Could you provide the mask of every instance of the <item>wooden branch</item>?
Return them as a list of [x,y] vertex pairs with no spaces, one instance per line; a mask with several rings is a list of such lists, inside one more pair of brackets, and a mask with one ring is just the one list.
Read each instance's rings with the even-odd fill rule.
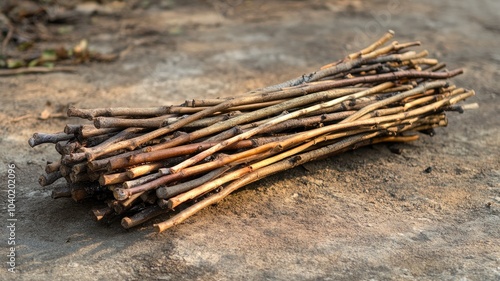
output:
[[49,185],[53,183],[59,179],[63,177],[62,176],[60,171],[56,171],[49,173],[46,175],[41,175],[39,178],[39,183],[41,186],[45,186]]
[[73,139],[75,135],[71,134],[67,134],[63,132],[59,133],[52,134],[40,133],[36,133],[29,139],[28,144],[32,147],[36,146],[43,143],[56,143],[60,141],[69,140]]
[[221,167],[210,172],[205,175],[189,181],[179,184],[171,186],[165,187],[161,187],[156,190],[156,194],[158,198],[165,199],[172,197],[192,189],[208,182],[221,175],[229,169],[229,167]]

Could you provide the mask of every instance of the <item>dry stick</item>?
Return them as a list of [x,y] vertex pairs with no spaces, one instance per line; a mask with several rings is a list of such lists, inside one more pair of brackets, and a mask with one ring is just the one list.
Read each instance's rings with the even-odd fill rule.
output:
[[436,65],[440,62],[436,59],[424,58],[420,58],[418,59],[414,59],[407,61],[403,62],[400,64],[401,66],[408,65],[420,65],[424,64],[429,65]]
[[425,92],[430,89],[433,89],[447,86],[447,81],[437,81],[433,82],[427,83],[413,89],[396,95],[375,103],[368,105],[340,122],[338,123],[344,123],[351,122],[355,120],[372,111],[391,104],[401,100],[408,97]]
[[436,101],[441,100],[452,95],[460,94],[465,92],[465,89],[461,88],[450,92],[446,92],[442,94],[433,95],[429,96],[426,96],[409,101],[404,104],[404,109],[405,111],[411,108],[415,107],[419,105],[425,104]]
[[69,107],[67,114],[70,117],[78,117],[86,119],[92,120],[96,117],[103,116],[109,117],[120,116],[141,117],[154,116],[158,116],[168,114],[168,105],[163,107],[141,108],[105,108],[85,109],[81,109],[73,107]]
[[71,183],[69,184],[71,191],[71,196],[74,201],[78,202],[82,200],[90,197],[94,195],[99,189],[100,188],[98,184],[94,182],[81,182],[77,183]]
[[364,134],[366,135],[354,136],[346,139],[340,142],[308,152],[283,160],[252,172],[230,184],[219,192],[210,196],[205,199],[194,204],[166,221],[154,225],[157,232],[162,232],[169,228],[182,222],[202,209],[208,206],[218,202],[239,188],[252,182],[278,172],[289,169],[315,159],[323,155],[331,153],[364,140],[371,134]]
[[[173,174],[166,173],[161,177],[138,186],[128,189],[117,189],[113,192],[114,196],[117,200],[123,200],[136,193],[151,190],[159,186],[191,176],[209,171],[223,166],[236,160],[241,159],[270,150],[277,146],[278,142],[272,142],[261,146],[235,154],[217,158],[213,161],[188,168],[179,173]],[[160,175],[162,174],[160,170]]]
[[[365,83],[369,84],[400,80],[404,79],[417,78],[436,79],[434,80],[443,79],[447,79],[458,75],[463,73],[463,69],[456,69],[456,70],[444,72],[435,72],[421,71],[409,70],[380,74],[376,75],[372,75],[340,80],[332,81],[328,80],[324,81],[319,81],[311,85],[306,85],[301,87],[304,89],[312,88],[316,91],[321,91],[325,89],[331,89],[337,87],[345,87],[351,85],[355,85],[361,83]],[[311,91],[309,89],[307,92]]]
[[89,138],[95,136],[103,135],[120,131],[120,129],[118,128],[105,128],[99,129],[94,126],[94,125],[84,124],[86,125],[82,125],[77,135],[84,139]]
[[[436,72],[440,70],[441,70],[446,67],[446,64],[444,63],[438,63],[436,65],[424,68],[423,70],[427,71]],[[417,83],[419,83],[425,80],[423,79],[419,79],[418,78]]]
[[362,120],[369,119],[374,117],[378,117],[382,116],[391,115],[403,112],[404,111],[404,107],[400,106],[399,107],[387,108],[383,109],[375,110],[363,116],[356,120]]
[[83,153],[70,153],[72,154],[64,155],[62,158],[61,162],[64,164],[69,164],[84,161],[85,159],[85,154]]
[[346,57],[349,59],[355,59],[361,56],[362,55],[373,52],[373,51],[387,42],[392,38],[394,37],[394,31],[390,30],[386,33],[379,39],[375,42],[374,43],[358,52],[350,54]]
[[94,216],[95,221],[100,221],[107,216],[111,215],[113,213],[113,209],[112,209],[109,207],[105,207],[103,208],[94,208],[92,209],[92,213]]
[[190,107],[204,107],[213,106],[221,103],[231,98],[216,98],[214,99],[198,99],[186,100],[183,104],[183,106]]
[[[253,162],[275,154],[281,151],[283,148],[279,143],[284,140],[279,140],[269,143],[264,144],[251,149],[242,151],[231,155],[227,154],[221,154],[217,155],[214,160],[195,166],[189,168],[183,171],[183,177],[185,178],[193,174],[197,174],[209,171],[223,166],[234,167],[238,165]],[[171,175],[169,168],[162,168],[157,171],[162,175]],[[169,181],[164,183],[171,182]]]
[[277,124],[266,129],[263,129],[260,133],[264,134],[265,133],[286,131],[294,128],[303,127],[313,126],[315,124],[326,123],[343,119],[355,113],[357,111],[344,111],[340,112],[326,114],[322,114],[318,116],[307,117],[303,118],[288,120],[279,124]]
[[153,205],[137,213],[130,217],[126,217],[122,218],[121,223],[122,226],[126,229],[136,226],[145,222],[155,217],[164,213],[168,212],[169,211],[163,209],[157,205]]
[[[92,149],[98,150],[102,148],[117,142],[125,140],[135,135],[135,134],[144,130],[143,128],[131,127],[132,128],[127,128],[112,137],[109,138],[103,142],[98,145],[92,147]],[[85,150],[85,146],[80,149]]]
[[[427,91],[417,94],[413,95],[415,96],[406,97],[397,103],[404,104],[413,100],[414,100],[418,99],[422,97],[426,97],[430,96],[435,95],[439,92],[445,92],[448,90],[444,90],[447,88],[442,88],[438,89],[431,89]],[[418,85],[422,85],[422,82],[421,84]],[[447,91],[450,92],[452,91]]]
[[[330,122],[336,120],[343,119],[355,113],[355,109],[359,109],[382,98],[380,95],[372,95],[369,97],[363,97],[356,99],[347,100],[340,103],[340,104],[310,112],[303,114],[304,118],[291,119],[262,130],[260,134],[272,132],[278,132],[297,127],[302,127],[311,126],[315,124],[319,124],[322,122]],[[250,129],[260,126],[273,119],[274,118],[268,118],[252,123],[251,123],[238,127],[240,133],[248,131]],[[225,137],[218,140],[225,140],[237,134],[234,134],[225,136]],[[211,141],[216,139],[210,138]]]
[[468,91],[464,93],[454,96],[450,97],[448,102],[449,102],[450,105],[456,104],[458,102],[466,99],[470,97],[475,95],[475,91],[471,90],[473,91]]
[[71,191],[68,185],[63,185],[65,186],[59,186],[52,190],[51,197],[51,198],[55,199],[60,198],[64,198],[71,197]]
[[108,169],[108,163],[116,159],[125,159],[125,160],[132,155],[143,153],[145,153],[141,150],[136,150],[134,151],[124,152],[116,155],[101,159],[99,159],[88,162],[88,168],[93,171],[97,171],[106,169],[110,172],[114,170],[115,170],[115,168],[111,169]]
[[59,160],[57,161],[51,162],[47,162],[47,164],[45,168],[45,172],[48,174],[54,172],[59,171],[60,165],[61,167],[61,161]]
[[60,141],[55,144],[55,148],[56,152],[57,152],[61,155],[63,155],[68,154],[63,150],[64,146],[66,146],[67,145],[69,141],[65,140],[61,141]]
[[[131,127],[154,128],[159,128],[165,126],[169,124],[172,124],[186,117],[182,116],[172,115],[165,115],[159,117],[143,119],[116,118],[114,117],[97,117],[94,121],[95,125],[100,128],[123,127]],[[209,126],[217,122],[223,121],[228,119],[238,114],[238,112],[232,112],[227,114],[223,114],[213,117],[209,117],[195,121],[191,123],[186,125],[185,128],[189,128],[204,127]]]
[[[64,142],[60,142],[56,143],[56,151],[61,151],[63,156],[64,155],[65,155],[73,153],[79,148],[83,145],[79,142],[77,141],[73,141],[71,142],[66,142],[64,145]],[[64,146],[60,147],[58,147],[62,145]]]
[[[396,52],[414,46],[420,46],[421,44],[419,41],[400,44],[396,41],[393,42],[393,43],[387,46],[361,56],[361,60],[362,59],[366,60],[375,58],[389,53]],[[426,53],[420,53],[416,58],[420,58],[427,55]]]
[[241,134],[243,131],[241,127],[240,126],[236,126],[213,136],[205,140],[204,142],[219,142],[232,137],[236,135]]
[[83,163],[78,163],[74,164],[71,168],[71,172],[77,174],[78,174],[82,173],[87,172],[87,163],[85,162],[81,162]]
[[101,174],[99,178],[99,184],[103,186],[108,185],[120,183],[122,183],[125,181],[130,179],[128,176],[127,172],[119,172],[121,173],[107,174]]
[[121,214],[125,212],[130,209],[133,205],[135,203],[140,200],[141,196],[146,192],[140,192],[142,193],[138,193],[131,196],[127,200],[121,201],[117,201],[117,203],[113,205],[113,208],[117,214]]
[[63,177],[60,171],[56,171],[54,172],[49,173],[46,175],[41,175],[39,178],[39,183],[41,186],[45,186],[49,185],[53,183],[57,180]]
[[130,127],[157,128],[162,126],[163,122],[169,118],[177,116],[173,114],[163,115],[158,117],[141,119],[120,118],[112,117],[95,117],[94,122],[95,127],[100,128],[107,128],[126,127]]
[[171,186],[165,187],[161,187],[156,190],[156,197],[163,199],[167,199],[192,189],[212,180],[226,172],[230,168],[226,166],[221,167],[210,172],[205,175],[189,181],[179,184]]
[[[176,130],[187,124],[199,119],[234,106],[252,103],[260,101],[266,101],[269,95],[263,94],[230,100],[212,107],[196,113],[173,124],[132,139],[114,144],[98,151],[89,149],[85,152],[88,160],[92,160],[98,157],[120,149],[126,148],[132,150],[143,143],[150,140]],[[361,77],[336,81],[325,81],[319,85],[311,85],[308,87],[289,89],[289,90],[275,93],[271,96],[285,98],[294,95],[320,91],[340,87],[352,86],[361,83],[368,83],[389,81],[396,80],[403,78],[412,78],[421,77],[438,79],[442,79],[459,74],[462,70],[456,70],[449,73],[430,73],[414,71],[399,71],[401,72]],[[415,55],[414,51],[399,55],[393,55],[377,58],[377,62],[397,61],[401,61],[413,58]],[[171,147],[182,143],[180,137],[177,140],[167,144],[162,144],[162,148]],[[349,65],[345,66],[341,70],[354,68],[355,64],[350,63]]]
[[63,162],[61,166],[60,164],[59,171],[60,171],[62,176],[64,177],[69,176],[69,175],[72,171],[71,170],[71,166],[67,165],[66,166]]
[[[160,150],[151,152],[139,153],[125,157],[116,158],[109,160],[107,167],[108,171],[110,171],[138,164],[148,162],[152,162],[174,157],[178,156],[191,154],[208,148],[218,143],[216,142],[204,142],[200,143],[197,143],[180,146],[169,149]],[[247,141],[245,142],[241,142],[232,147],[236,148],[244,148],[253,146],[253,141]]]
[[[128,128],[120,132],[111,136],[107,135],[96,136],[92,138],[98,138],[104,141],[97,143],[93,146],[89,145],[80,147],[79,151],[84,151],[90,147],[97,150],[101,147],[109,145],[127,139],[131,137],[136,136],[136,132],[143,130],[143,128]],[[85,152],[80,152],[76,153],[72,153],[63,157],[62,162],[65,163],[70,163],[82,161],[86,159],[86,155]],[[115,130],[118,128],[107,128],[105,129],[95,129],[98,130],[107,130],[111,129]],[[115,151],[114,154],[123,154],[118,151]],[[97,168],[90,168],[93,170],[97,170]],[[104,139],[101,138],[104,137]],[[86,139],[89,140],[91,139]]]
[[70,140],[74,138],[74,134],[67,134],[63,132],[59,133],[52,134],[40,133],[36,133],[29,139],[28,144],[32,147],[36,146],[43,143],[56,143],[60,141]]
[[380,92],[383,94],[388,93],[396,93],[413,89],[415,87],[412,85],[402,85],[395,87],[394,87]]
[[478,103],[470,103],[472,104],[458,105],[453,105],[444,109],[446,111],[456,111],[460,113],[462,113],[467,110],[476,109],[480,108]]
[[122,188],[127,189],[133,188],[134,187],[139,186],[148,182],[156,179],[163,176],[163,175],[158,172],[156,173],[138,178],[134,180],[125,181],[122,185]]
[[[262,108],[273,105],[283,102],[283,100],[272,100],[274,101],[270,101],[258,103],[254,103],[243,105],[228,108],[224,110],[225,112],[236,111],[249,111]],[[195,113],[206,109],[210,107],[184,107],[180,106],[182,107],[170,107],[169,110],[170,113],[180,114],[184,114]]]
[[399,135],[397,136],[390,136],[377,138],[373,139],[372,144],[387,142],[399,142],[403,143],[415,141],[419,139],[419,135],[415,135],[403,136]]
[[75,143],[80,144],[76,147],[79,148],[83,146],[88,147],[92,147],[100,144],[112,137],[116,135],[118,131],[115,132],[101,135],[94,136],[87,138],[83,138],[80,136],[77,137],[78,142]]
[[191,114],[202,111],[205,109],[210,108],[208,107],[192,107],[174,106],[169,106],[168,111],[169,114]]
[[129,168],[126,172],[129,179],[133,179],[143,175],[145,175],[157,170],[165,166],[167,164],[164,162],[159,162],[157,163],[153,163],[145,165],[137,166],[138,167]]
[[98,149],[102,146],[104,146],[124,140],[130,138],[134,137],[138,134],[145,130],[144,128],[132,127],[130,127],[125,129],[113,136],[109,138],[105,141],[93,147],[93,149]]
[[80,132],[81,130],[82,125],[72,124],[67,124],[64,129],[64,132],[67,134],[78,134],[79,130]]
[[96,174],[80,174],[70,173],[69,176],[69,181],[72,183],[91,182],[98,179],[100,175]]
[[225,111],[250,111],[263,108],[281,103],[286,100],[280,99],[276,100],[274,100],[265,102],[255,103],[237,106],[229,108]]

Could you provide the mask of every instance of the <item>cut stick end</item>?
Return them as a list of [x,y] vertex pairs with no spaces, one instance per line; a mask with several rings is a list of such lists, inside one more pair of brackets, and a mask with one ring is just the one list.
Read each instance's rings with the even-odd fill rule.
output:
[[53,190],[52,189],[51,198],[55,199],[62,198],[67,198],[71,197],[71,193],[70,189],[66,186],[62,187],[59,187]]
[[37,145],[36,141],[34,137],[32,137],[28,140],[28,144],[31,146],[29,147],[33,147]]
[[112,211],[112,209],[108,207],[107,208],[101,209],[92,209],[91,213],[93,214],[93,217],[95,221],[101,221],[105,216],[110,214]]
[[103,119],[102,121],[101,117],[96,117],[93,122],[94,126],[98,129],[100,129],[104,127],[103,125],[102,127],[103,123]]
[[70,117],[77,117],[91,120],[95,117],[93,115],[86,112],[84,112],[84,110],[79,109],[73,106],[72,106],[68,108],[67,112],[67,116]]
[[172,226],[174,225],[165,225],[165,221],[164,223],[154,224],[153,226],[154,228],[157,233],[161,233],[166,230]]
[[167,208],[172,210],[176,207],[181,203],[180,201],[174,198],[173,199],[169,199],[167,202]]
[[122,188],[116,188],[113,192],[113,194],[116,200],[120,200],[119,201],[128,199],[130,196],[129,191]]
[[128,217],[124,217],[123,219],[122,217],[121,223],[122,227],[125,227],[123,228],[128,229],[134,226],[132,219],[131,219]]
[[[167,189],[164,187],[160,187],[156,189],[156,194],[158,198],[162,199],[166,199],[168,194]],[[168,202],[165,203],[167,204],[164,204],[165,207],[168,207]]]
[[98,181],[101,186],[103,186],[107,185],[106,179],[105,176],[107,175],[102,174],[101,176],[100,174]]
[[40,186],[46,186],[48,181],[45,175],[41,175],[39,178],[38,183],[39,181]]

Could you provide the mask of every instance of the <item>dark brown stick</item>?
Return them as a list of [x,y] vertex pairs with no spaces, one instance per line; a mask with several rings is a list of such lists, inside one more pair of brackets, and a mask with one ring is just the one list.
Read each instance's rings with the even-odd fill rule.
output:
[[46,175],[41,175],[39,178],[39,183],[41,186],[45,186],[49,185],[53,183],[59,179],[62,178],[61,172],[60,171],[57,171],[49,173]]
[[36,133],[29,139],[28,144],[32,147],[36,146],[43,143],[56,143],[60,141],[70,140],[74,138],[74,134],[67,134],[63,132],[59,133],[52,134],[40,133]]
[[143,223],[153,218],[162,214],[166,213],[167,211],[156,205],[152,205],[152,206],[130,217],[124,217],[121,222],[121,225],[126,229],[128,229]]

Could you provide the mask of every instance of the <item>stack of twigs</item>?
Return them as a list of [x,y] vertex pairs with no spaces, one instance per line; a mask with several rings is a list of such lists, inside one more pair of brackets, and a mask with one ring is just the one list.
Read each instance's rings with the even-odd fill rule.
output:
[[60,134],[36,134],[28,141],[31,146],[53,142],[62,159],[46,164],[46,175],[40,176],[40,185],[47,186],[64,177],[69,184],[59,186],[53,190],[52,198],[71,197],[77,201],[87,198],[97,198],[104,206],[93,210],[96,220],[105,220],[121,216],[123,227],[130,228],[161,214],[170,214],[166,221],[154,225],[159,232],[181,222],[201,209],[217,202],[239,188],[267,176],[319,158],[324,158],[343,151],[378,142],[406,142],[418,139],[416,132],[447,125],[445,111],[462,111],[477,105],[457,106],[458,102],[474,95],[474,92],[453,85],[445,79],[461,74],[462,70],[447,71],[444,64],[427,57],[428,51],[418,52],[407,50],[420,42],[386,44],[393,36],[392,30],[372,45],[339,61],[326,65],[319,70],[280,84],[253,91],[241,96],[226,98],[190,100],[181,105],[146,108],[125,108],[69,109],[68,116],[92,119],[93,125],[67,125]]

